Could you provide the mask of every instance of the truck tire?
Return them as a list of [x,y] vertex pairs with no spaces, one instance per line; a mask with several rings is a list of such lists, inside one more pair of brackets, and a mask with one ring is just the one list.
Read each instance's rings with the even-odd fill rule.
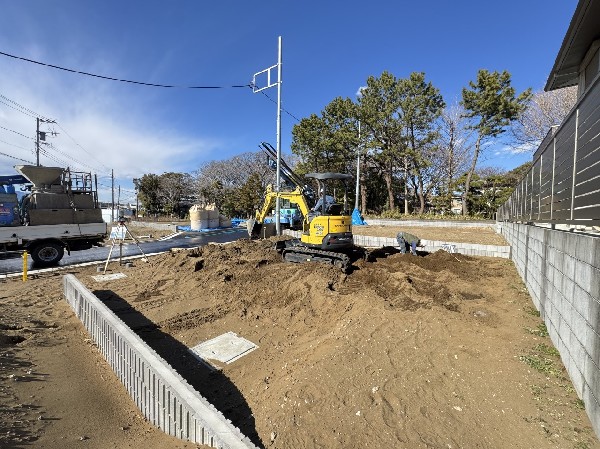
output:
[[35,245],[31,250],[31,256],[34,262],[42,266],[54,265],[58,263],[62,258],[64,254],[64,247],[56,242],[43,242]]

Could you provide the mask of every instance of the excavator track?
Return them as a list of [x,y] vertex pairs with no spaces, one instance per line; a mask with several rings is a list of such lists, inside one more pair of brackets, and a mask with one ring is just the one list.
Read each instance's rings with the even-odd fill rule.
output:
[[344,272],[347,272],[351,264],[351,261],[349,256],[343,253],[327,251],[301,246],[297,246],[293,245],[278,249],[281,253],[284,260],[290,262],[298,263],[311,262],[327,263],[339,268]]

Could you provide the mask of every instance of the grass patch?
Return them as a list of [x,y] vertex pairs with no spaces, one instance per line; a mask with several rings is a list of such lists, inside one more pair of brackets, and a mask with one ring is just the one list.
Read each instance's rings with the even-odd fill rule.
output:
[[552,346],[542,343],[541,343],[532,348],[530,354],[520,356],[520,360],[539,372],[547,376],[562,377],[562,373],[563,369],[558,350]]
[[535,329],[530,328],[526,328],[526,331],[531,334],[534,335],[541,337],[545,337],[549,336],[549,334],[546,326],[544,323],[540,323]]
[[575,449],[589,449],[589,445],[585,442],[580,442],[582,441],[578,442],[573,446],[574,448]]
[[580,399],[576,399],[573,403],[575,407],[576,408],[581,410],[585,410],[585,405],[584,401]]
[[536,353],[547,356],[552,356],[558,358],[560,358],[560,354],[559,352],[555,347],[542,343],[537,345],[532,349],[536,352]]
[[532,354],[528,355],[524,355],[520,356],[520,360],[539,372],[547,376],[558,376],[560,373],[560,368],[557,368],[556,364],[554,359],[543,356],[539,354]]
[[540,313],[535,307],[531,306],[528,306],[524,308],[524,311],[528,314],[536,317],[540,317]]

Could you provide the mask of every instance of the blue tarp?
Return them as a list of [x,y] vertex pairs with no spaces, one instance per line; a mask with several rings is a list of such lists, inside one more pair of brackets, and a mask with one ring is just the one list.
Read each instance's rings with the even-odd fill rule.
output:
[[352,215],[352,225],[367,225],[367,223],[363,220],[362,215],[361,215],[359,210],[358,209],[354,209]]
[[232,227],[237,227],[241,225],[242,223],[246,222],[246,219],[237,218],[233,218],[232,217],[231,222]]

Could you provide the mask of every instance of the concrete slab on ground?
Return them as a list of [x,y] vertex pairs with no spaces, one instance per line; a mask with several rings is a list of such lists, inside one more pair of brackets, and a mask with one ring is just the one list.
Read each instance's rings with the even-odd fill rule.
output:
[[244,338],[239,336],[235,333],[231,331],[199,344],[189,349],[192,353],[204,361],[210,363],[209,360],[215,360],[224,363],[229,364],[237,360],[257,348],[259,346]]

